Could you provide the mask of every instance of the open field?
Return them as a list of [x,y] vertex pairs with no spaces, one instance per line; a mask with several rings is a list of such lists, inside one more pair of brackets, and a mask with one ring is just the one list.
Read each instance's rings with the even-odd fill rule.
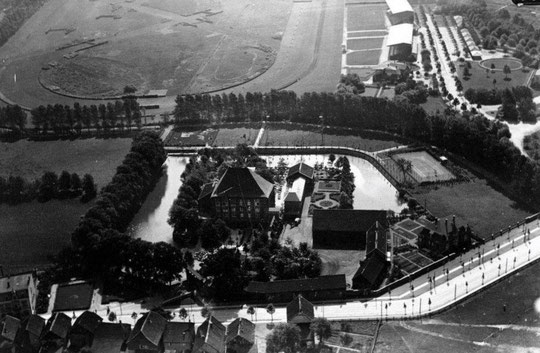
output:
[[420,182],[445,181],[453,179],[454,175],[448,170],[437,160],[435,158],[425,151],[419,151],[415,152],[410,152],[391,155],[394,160],[403,159],[410,161],[412,165],[412,175]]
[[347,5],[347,31],[372,30],[385,30],[385,13],[387,9],[386,4],[365,4],[360,5]]
[[116,168],[121,162],[131,147],[131,138],[100,139],[90,138],[89,139],[63,140],[47,141],[43,142],[37,141],[20,140],[12,143],[0,142],[0,175],[6,177],[10,175],[19,176],[32,180],[41,176],[44,171],[53,171],[59,174],[64,170],[83,176],[86,172],[92,175],[99,188],[107,184],[115,174]]
[[[512,73],[508,75],[508,80],[505,80],[506,75],[502,71],[505,59],[495,59],[497,60],[501,60],[500,63],[495,63],[496,67],[495,73],[490,70],[486,74],[486,69],[480,66],[479,62],[472,62],[472,66],[469,70],[471,75],[467,78],[463,78],[463,70],[466,64],[455,62],[458,77],[461,79],[463,86],[463,91],[465,91],[469,88],[484,88],[489,89],[494,88],[501,89],[513,87],[527,84],[529,77],[534,74],[534,71],[529,69],[525,72],[521,70],[512,70]],[[496,80],[496,85],[492,84],[494,80]]]
[[473,231],[486,240],[491,234],[496,232],[527,217],[529,213],[520,209],[516,208],[514,202],[488,185],[484,179],[478,179],[474,178],[472,182],[454,184],[449,186],[429,186],[417,188],[411,192],[414,198],[423,205],[426,204],[428,210],[436,217],[443,218],[454,215],[460,220],[470,225]]
[[64,246],[69,245],[71,233],[78,223],[80,218],[92,204],[82,204],[77,198],[72,200],[54,200],[44,203],[33,202],[20,204],[15,206],[0,204],[0,257],[0,263],[6,271],[14,272],[33,269],[33,267],[48,264],[48,255],[54,255]]
[[259,129],[237,127],[233,129],[219,129],[217,136],[214,141],[214,145],[219,146],[235,146],[241,143],[245,143],[249,145],[254,143],[259,133]]
[[[69,93],[102,95],[117,92],[118,87],[132,82],[141,94],[148,89],[168,89],[171,95],[200,89],[217,89],[240,83],[263,72],[271,65],[280,46],[280,37],[287,23],[292,5],[290,1],[280,0],[270,3],[262,1],[198,0],[163,1],[159,0],[136,0],[123,2],[75,0],[67,2],[60,0],[51,0],[16,33],[0,50],[0,57],[8,59],[0,77],[4,87],[10,86],[3,94],[29,107],[44,103],[39,93],[42,89],[36,79],[44,67],[48,66],[47,75],[49,84]],[[85,71],[85,86],[81,86],[73,73],[79,70]],[[103,80],[103,71],[109,73],[110,80]]]
[[378,49],[374,49],[372,50],[360,51],[348,53],[347,55],[346,64],[349,65],[377,65],[379,62],[379,60],[382,50]]
[[174,130],[170,132],[164,142],[164,146],[199,146],[212,145],[217,137],[218,130],[211,129],[191,131],[185,131],[185,129],[177,131]]
[[350,50],[360,50],[373,49],[380,48],[383,42],[383,38],[381,37],[365,37],[367,38],[355,39],[351,39],[347,40],[347,49]]
[[343,146],[356,147],[364,150],[375,151],[398,146],[399,144],[393,141],[389,141],[363,138],[358,136],[329,134],[325,133],[322,137],[320,132],[301,130],[269,129],[265,129],[264,133],[259,143],[264,146],[287,145],[321,145],[324,139],[324,145],[337,146]]
[[428,96],[427,101],[426,103],[423,103],[419,105],[429,114],[436,114],[438,110],[439,113],[443,113],[447,107],[442,98],[438,97],[436,97]]
[[376,353],[397,352],[424,352],[428,353],[449,352],[540,352],[540,342],[537,335],[540,330],[539,312],[535,308],[540,296],[540,278],[537,274],[540,268],[538,263],[506,279],[445,313],[434,316],[430,319],[402,322],[387,322],[381,328],[375,349]]

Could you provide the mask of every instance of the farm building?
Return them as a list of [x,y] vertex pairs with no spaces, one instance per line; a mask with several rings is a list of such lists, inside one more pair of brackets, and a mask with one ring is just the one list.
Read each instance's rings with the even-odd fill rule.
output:
[[158,352],[162,350],[162,337],[166,327],[167,320],[160,315],[152,311],[150,311],[139,319],[136,323],[127,341],[127,348],[132,351],[137,352],[143,352],[147,353],[154,352]]
[[228,325],[225,339],[228,353],[248,353],[253,346],[255,342],[255,325],[251,321],[244,318],[237,318],[232,322]]
[[33,273],[25,273],[16,275],[4,277],[0,278],[0,313],[16,317],[23,318],[27,317],[35,312],[35,309],[37,297],[37,279]]
[[361,262],[360,267],[354,276],[352,281],[354,289],[371,290],[378,288],[385,278],[389,265],[385,255],[383,255],[380,251],[376,250],[370,253],[365,261]]
[[344,209],[326,210],[319,210],[315,209],[313,215],[313,248],[320,249],[362,250],[366,250],[367,236],[368,231],[378,222],[382,228],[388,228],[388,223],[389,211],[383,210],[348,210]]
[[383,227],[377,220],[376,223],[369,229],[367,233],[366,246],[366,257],[369,257],[370,254],[375,251],[378,251],[386,256],[388,248],[388,234],[387,236],[388,231],[387,227]]
[[286,180],[287,180],[288,192],[284,200],[284,208],[285,218],[290,220],[295,218],[300,217],[305,196],[309,195],[312,192],[313,188],[314,168],[302,162],[301,162],[289,168]]
[[387,39],[387,44],[389,51],[388,59],[390,60],[409,61],[416,51],[417,51],[414,38],[414,28],[413,24],[407,23],[403,23],[390,27]]
[[42,347],[58,349],[66,346],[68,338],[69,333],[71,328],[71,318],[63,313],[54,313],[48,320],[40,338]]
[[289,301],[297,295],[301,295],[310,300],[342,299],[346,290],[346,279],[344,274],[337,275],[321,276],[315,278],[284,280],[280,280],[267,282],[251,281],[245,289],[246,292],[251,293],[258,296],[261,300],[265,300],[269,302],[284,302]]
[[407,0],[386,0],[387,5],[389,8],[387,15],[389,20],[392,25],[396,25],[404,23],[408,23],[412,24],[414,21],[414,11],[413,9]]
[[[245,167],[229,167],[217,183],[212,187],[207,184],[203,187],[199,197],[199,203],[201,212],[208,212],[213,215],[222,219],[228,223],[246,223],[252,221],[258,222],[266,219],[270,208],[275,206],[275,196],[274,185],[262,177],[253,170]],[[209,210],[203,208],[210,206]]]
[[23,320],[15,338],[15,345],[23,352],[34,352],[39,350],[40,346],[40,338],[42,334],[43,330],[45,326],[45,320],[37,315],[32,315],[27,318]]
[[313,181],[314,175],[314,168],[302,162],[299,163],[289,168],[287,176],[287,182],[290,183],[299,178],[302,178],[307,181]]
[[193,348],[193,353],[225,353],[226,348],[225,341],[226,329],[224,325],[213,316],[209,316],[198,328]]

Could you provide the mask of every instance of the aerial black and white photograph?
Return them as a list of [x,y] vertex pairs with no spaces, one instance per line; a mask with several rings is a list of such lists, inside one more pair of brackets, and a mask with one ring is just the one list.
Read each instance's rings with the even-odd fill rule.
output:
[[526,0],[0,0],[0,353],[540,353],[540,1]]

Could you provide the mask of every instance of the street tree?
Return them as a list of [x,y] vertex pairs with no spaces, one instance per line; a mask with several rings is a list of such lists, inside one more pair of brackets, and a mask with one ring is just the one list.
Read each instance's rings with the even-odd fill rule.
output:
[[300,348],[301,340],[300,331],[299,327],[293,324],[288,323],[286,324],[282,323],[277,325],[274,329],[273,332],[266,336],[266,353],[278,353],[282,352],[287,353],[296,353]]
[[325,340],[331,337],[332,335],[332,330],[330,322],[325,318],[316,318],[311,321],[310,327],[311,331],[318,337],[319,341],[319,346],[323,346],[323,340]]
[[273,315],[275,312],[275,308],[273,304],[271,303],[266,307],[266,311],[271,315],[271,321],[273,324]]

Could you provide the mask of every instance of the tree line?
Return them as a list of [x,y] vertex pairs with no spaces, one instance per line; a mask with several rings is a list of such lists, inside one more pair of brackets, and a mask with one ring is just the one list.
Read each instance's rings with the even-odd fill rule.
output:
[[130,151],[117,169],[112,181],[101,190],[94,205],[88,210],[72,234],[72,246],[62,250],[55,258],[51,277],[58,281],[75,277],[92,279],[101,281],[107,293],[112,293],[129,297],[152,293],[163,289],[165,285],[179,278],[184,262],[183,254],[174,246],[164,243],[152,243],[132,238],[124,233],[128,225],[161,175],[166,155],[162,142],[158,135],[152,132],[143,132],[134,138]]
[[[191,116],[183,115],[184,110],[179,108],[175,109],[176,125],[198,123],[215,123],[219,121],[240,121],[237,116],[226,115],[222,112],[243,111],[249,106],[251,119],[244,118],[249,121],[271,120],[313,124],[322,124],[327,126],[346,127],[364,130],[374,130],[383,131],[418,140],[456,153],[486,169],[510,185],[517,196],[535,207],[540,205],[540,169],[536,163],[521,155],[520,151],[509,141],[510,133],[507,126],[498,121],[491,121],[483,116],[465,112],[461,116],[451,109],[429,116],[422,108],[399,95],[393,100],[379,98],[327,93],[306,93],[299,97],[293,92],[274,91],[267,93],[250,93],[249,97],[259,97],[257,109],[247,103],[247,99],[228,100],[229,104],[225,108],[221,104],[218,117],[203,112],[216,112],[211,102],[218,96],[207,96],[206,101],[210,106],[191,105]],[[244,102],[242,106],[231,106],[231,101],[238,105],[240,101]],[[218,101],[223,102],[222,95]],[[183,104],[184,100],[176,100]]]
[[21,107],[17,105],[9,105],[5,107],[0,107],[0,127],[8,128],[14,131],[20,132],[24,130],[25,128],[27,118],[27,114],[23,111]]
[[45,202],[54,199],[64,199],[78,197],[80,196],[82,202],[86,202],[92,199],[96,196],[97,192],[93,177],[89,174],[84,174],[82,181],[77,173],[70,173],[64,170],[59,177],[56,173],[47,170],[40,178],[31,182],[20,176],[9,176],[7,178],[0,176],[0,203],[17,204],[23,202],[28,202],[36,199],[41,202]]
[[98,105],[81,105],[76,101],[73,106],[57,104],[54,105],[40,106],[31,110],[31,119],[36,132],[44,134],[53,133],[57,135],[66,135],[75,133],[81,134],[83,129],[94,129],[99,132],[108,132],[112,130],[124,130],[126,127],[129,131],[134,125],[140,127],[142,123],[142,118],[140,106],[136,99],[132,98],[125,99]]

